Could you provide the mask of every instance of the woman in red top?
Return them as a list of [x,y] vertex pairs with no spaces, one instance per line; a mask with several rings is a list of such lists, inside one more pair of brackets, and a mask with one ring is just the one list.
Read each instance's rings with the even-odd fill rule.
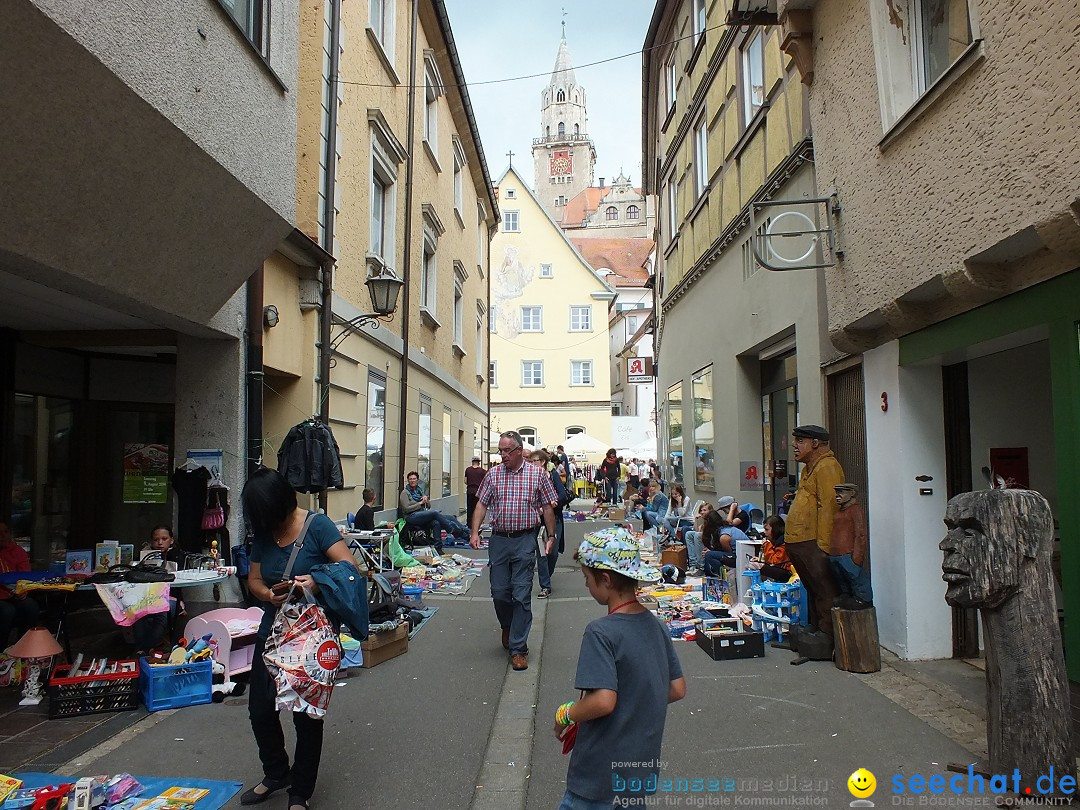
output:
[[[20,635],[37,624],[40,611],[36,602],[32,599],[15,595],[11,589],[0,585],[0,650],[7,648],[12,628],[17,626]],[[13,540],[9,524],[0,520],[0,573],[30,571],[30,559],[26,551]]]

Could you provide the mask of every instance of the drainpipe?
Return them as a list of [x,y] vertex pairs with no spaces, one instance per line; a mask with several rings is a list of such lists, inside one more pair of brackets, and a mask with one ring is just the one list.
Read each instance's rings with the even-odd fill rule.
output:
[[246,331],[247,345],[246,354],[247,368],[246,391],[247,432],[246,439],[247,475],[254,473],[261,465],[263,454],[262,438],[263,434],[263,388],[264,378],[263,353],[263,336],[264,269],[261,265],[249,278],[246,284]]
[[399,477],[396,485],[399,490],[405,480],[406,468],[406,418],[407,412],[411,309],[411,267],[412,245],[414,164],[415,144],[415,127],[418,21],[419,0],[413,0],[410,34],[410,56],[407,135],[408,153],[406,168],[406,184],[404,242],[402,276],[404,280],[402,310],[402,348],[399,399]]
[[[328,122],[324,164],[327,168],[324,180],[324,235],[322,247],[328,254],[333,254],[335,226],[336,161],[338,106],[338,92],[337,81],[340,63],[341,0],[331,0],[330,40],[329,91]],[[321,270],[320,350],[319,361],[319,418],[325,424],[329,425],[329,401],[330,389],[333,264],[326,261]],[[319,507],[325,512],[328,506],[328,492],[323,488],[318,497]]]

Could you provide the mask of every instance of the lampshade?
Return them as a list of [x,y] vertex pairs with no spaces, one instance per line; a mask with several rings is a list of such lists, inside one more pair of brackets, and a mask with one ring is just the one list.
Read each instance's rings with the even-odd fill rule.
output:
[[404,281],[389,271],[385,269],[382,273],[368,278],[365,283],[369,290],[374,313],[381,315],[392,315],[396,309],[398,296]]
[[60,653],[64,650],[46,627],[35,627],[30,629],[13,645],[6,650],[7,654],[16,658],[30,659],[49,658]]

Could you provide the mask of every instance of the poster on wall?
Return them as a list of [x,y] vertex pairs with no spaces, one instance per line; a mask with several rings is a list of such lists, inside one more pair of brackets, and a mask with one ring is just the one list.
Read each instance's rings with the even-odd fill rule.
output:
[[164,444],[126,443],[124,447],[123,472],[123,503],[166,503],[168,490],[168,479],[170,456],[168,446]]

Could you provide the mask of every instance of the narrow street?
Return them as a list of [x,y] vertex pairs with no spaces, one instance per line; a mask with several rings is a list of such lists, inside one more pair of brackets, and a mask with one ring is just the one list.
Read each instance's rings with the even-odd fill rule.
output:
[[[512,672],[500,644],[484,574],[464,596],[426,596],[439,610],[414,638],[406,654],[340,682],[328,711],[322,767],[315,799],[320,807],[542,809],[555,807],[564,789],[567,761],[550,730],[555,707],[571,698],[578,648],[585,625],[603,611],[586,593],[579,569],[563,556],[553,581],[554,593],[547,601],[535,599],[529,670]],[[847,776],[862,766],[877,775],[880,796],[892,774],[945,774],[946,763],[974,761],[984,733],[980,726],[969,750],[958,742],[965,730],[955,719],[977,707],[983,685],[983,673],[962,662],[939,662],[931,671],[893,660],[879,673],[865,677],[842,672],[826,661],[791,666],[792,653],[768,648],[764,659],[714,662],[691,641],[675,643],[689,685],[686,699],[669,707],[661,778],[720,781],[720,790],[690,792],[687,787],[657,795],[663,806],[721,806],[752,798],[810,806],[848,806]],[[225,702],[157,713],[57,770],[61,773],[130,773],[254,782],[261,772],[247,719],[245,697]],[[589,524],[570,524],[566,544],[574,547]],[[270,799],[266,808],[285,807],[285,794]]]

